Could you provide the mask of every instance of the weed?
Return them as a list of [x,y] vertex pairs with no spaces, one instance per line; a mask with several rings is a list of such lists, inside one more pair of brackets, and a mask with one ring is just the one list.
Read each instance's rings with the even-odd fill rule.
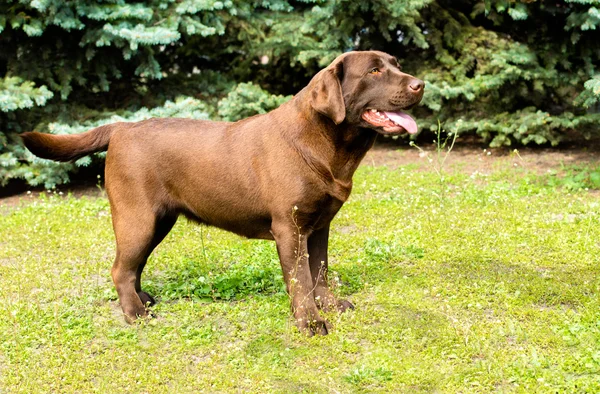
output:
[[373,369],[363,366],[354,369],[347,375],[343,378],[350,383],[357,386],[364,386],[376,384],[384,382],[391,381],[393,376],[393,372],[383,367],[373,368]]
[[567,166],[563,164],[560,169],[560,173],[554,170],[550,170],[547,181],[549,186],[560,186],[565,188],[566,190],[571,191],[595,189],[595,190],[600,189],[600,167],[595,167],[583,165],[575,165]]
[[438,184],[438,191],[437,196],[442,203],[445,201],[447,185],[446,185],[445,162],[453,148],[458,135],[456,132],[452,132],[446,133],[446,135],[443,139],[441,134],[445,132],[441,129],[441,124],[438,119],[438,128],[435,133],[437,138],[433,141],[436,146],[436,152],[433,158],[431,154],[421,148],[412,141],[410,142],[410,146],[417,148],[426,159],[433,171],[437,174],[439,183]]

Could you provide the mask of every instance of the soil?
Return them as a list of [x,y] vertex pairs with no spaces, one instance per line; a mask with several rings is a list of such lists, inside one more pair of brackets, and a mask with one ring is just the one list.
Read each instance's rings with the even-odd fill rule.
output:
[[[445,163],[445,168],[456,171],[488,173],[494,169],[505,165],[522,167],[539,174],[552,170],[560,171],[563,166],[600,166],[600,141],[590,141],[585,144],[581,142],[568,144],[555,148],[544,147],[492,148],[474,139],[460,138],[447,156]],[[425,155],[434,158],[436,154],[436,145],[432,144],[421,146],[422,151],[405,143],[401,143],[391,140],[381,139],[368,154],[362,164],[379,166],[383,165],[392,168],[411,164],[422,170],[431,168]]]
[[[596,167],[600,166],[600,140],[567,144],[561,146],[557,148],[541,147],[497,148],[489,148],[486,144],[479,142],[474,138],[460,138],[457,142],[445,161],[444,168],[454,171],[461,171],[471,174],[477,172],[485,174],[490,172],[495,168],[506,166],[521,167],[539,174],[552,170],[560,172],[563,166],[571,166],[575,165]],[[427,156],[436,157],[436,144],[420,145],[421,150],[411,146],[405,141],[396,141],[389,139],[380,139],[368,153],[363,161],[362,165],[385,166],[393,169],[400,166],[411,165],[418,171],[431,169]],[[43,193],[55,193],[61,195],[71,194],[77,197],[85,196],[92,197],[98,197],[104,195],[104,190],[96,184],[80,180],[68,186],[58,187],[52,191],[46,191],[42,188],[30,188],[23,184],[12,185],[8,188],[0,189],[0,207],[7,207],[16,206],[23,202],[34,199]]]
[[98,185],[94,185],[84,182],[69,185],[56,187],[56,190],[46,190],[43,188],[29,188],[25,191],[22,191],[23,187],[22,185],[13,186],[7,189],[0,189],[0,208],[7,207],[13,207],[29,201],[33,201],[43,194],[56,194],[61,196],[65,196],[69,194],[79,198],[83,196],[92,197],[99,197],[105,195],[104,189]]

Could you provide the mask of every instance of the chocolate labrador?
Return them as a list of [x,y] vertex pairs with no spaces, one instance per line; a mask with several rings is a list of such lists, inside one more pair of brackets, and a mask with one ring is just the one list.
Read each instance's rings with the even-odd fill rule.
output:
[[402,72],[396,58],[381,51],[346,52],[320,72],[290,101],[269,113],[255,116],[234,123],[184,119],[151,119],[134,123],[121,122],[99,127],[79,135],[51,135],[34,132],[21,134],[25,144],[36,156],[61,161],[70,161],[95,152],[107,150],[105,177],[116,241],[116,258],[111,271],[125,318],[129,322],[148,315],[147,306],[154,304],[154,298],[141,289],[141,275],[149,255],[173,227],[180,214],[200,223],[215,226],[249,238],[275,240],[293,313],[299,328],[309,334],[326,334],[332,327],[319,313],[319,309],[343,311],[354,306],[350,302],[335,298],[327,284],[329,224],[350,194],[353,174],[378,134],[417,133],[416,121],[402,111],[419,104],[425,90],[423,81]]

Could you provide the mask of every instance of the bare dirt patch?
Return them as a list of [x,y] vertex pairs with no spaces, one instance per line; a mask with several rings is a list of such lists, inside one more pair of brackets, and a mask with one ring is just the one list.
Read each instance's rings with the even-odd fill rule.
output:
[[43,195],[56,195],[64,197],[72,195],[78,198],[85,196],[88,197],[100,197],[105,195],[105,190],[97,185],[85,184],[75,184],[77,185],[61,186],[57,187],[53,190],[45,190],[41,188],[32,188],[24,192],[9,193],[11,191],[6,191],[4,195],[0,195],[0,214],[3,208],[15,207],[22,204],[26,204],[37,199]]
[[[560,171],[564,166],[581,165],[600,166],[600,141],[592,142],[585,145],[581,143],[563,146],[558,148],[530,147],[508,148],[489,148],[487,145],[468,138],[459,138],[445,163],[447,169],[456,171],[488,173],[495,169],[507,166],[521,167],[539,174],[552,170]],[[387,166],[391,168],[407,165],[417,165],[420,170],[429,170],[430,168],[427,158],[422,152],[403,141],[398,142],[390,139],[380,139],[376,144],[366,155],[363,164],[377,166]],[[436,155],[436,145],[432,144],[418,146],[432,157]]]

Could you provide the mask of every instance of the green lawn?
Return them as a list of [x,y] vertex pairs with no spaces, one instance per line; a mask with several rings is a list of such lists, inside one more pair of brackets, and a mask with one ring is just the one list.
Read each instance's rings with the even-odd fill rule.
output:
[[107,199],[52,196],[28,201],[19,207],[0,207],[0,392],[120,392],[150,393],[221,392],[339,393],[358,392],[600,392],[600,195],[591,191],[568,191],[554,175],[538,176],[518,168],[500,166],[487,176],[452,171],[441,185],[437,174],[406,165],[397,169],[364,166],[356,173],[354,193],[333,223],[330,246],[331,264],[337,292],[355,303],[357,309],[342,315],[328,315],[336,330],[326,337],[304,337],[293,325],[273,242],[250,241],[210,228],[201,228],[182,219],[151,258],[145,272],[146,287],[160,302],[153,308],[159,318],[132,326],[124,324],[109,273],[115,251]]

